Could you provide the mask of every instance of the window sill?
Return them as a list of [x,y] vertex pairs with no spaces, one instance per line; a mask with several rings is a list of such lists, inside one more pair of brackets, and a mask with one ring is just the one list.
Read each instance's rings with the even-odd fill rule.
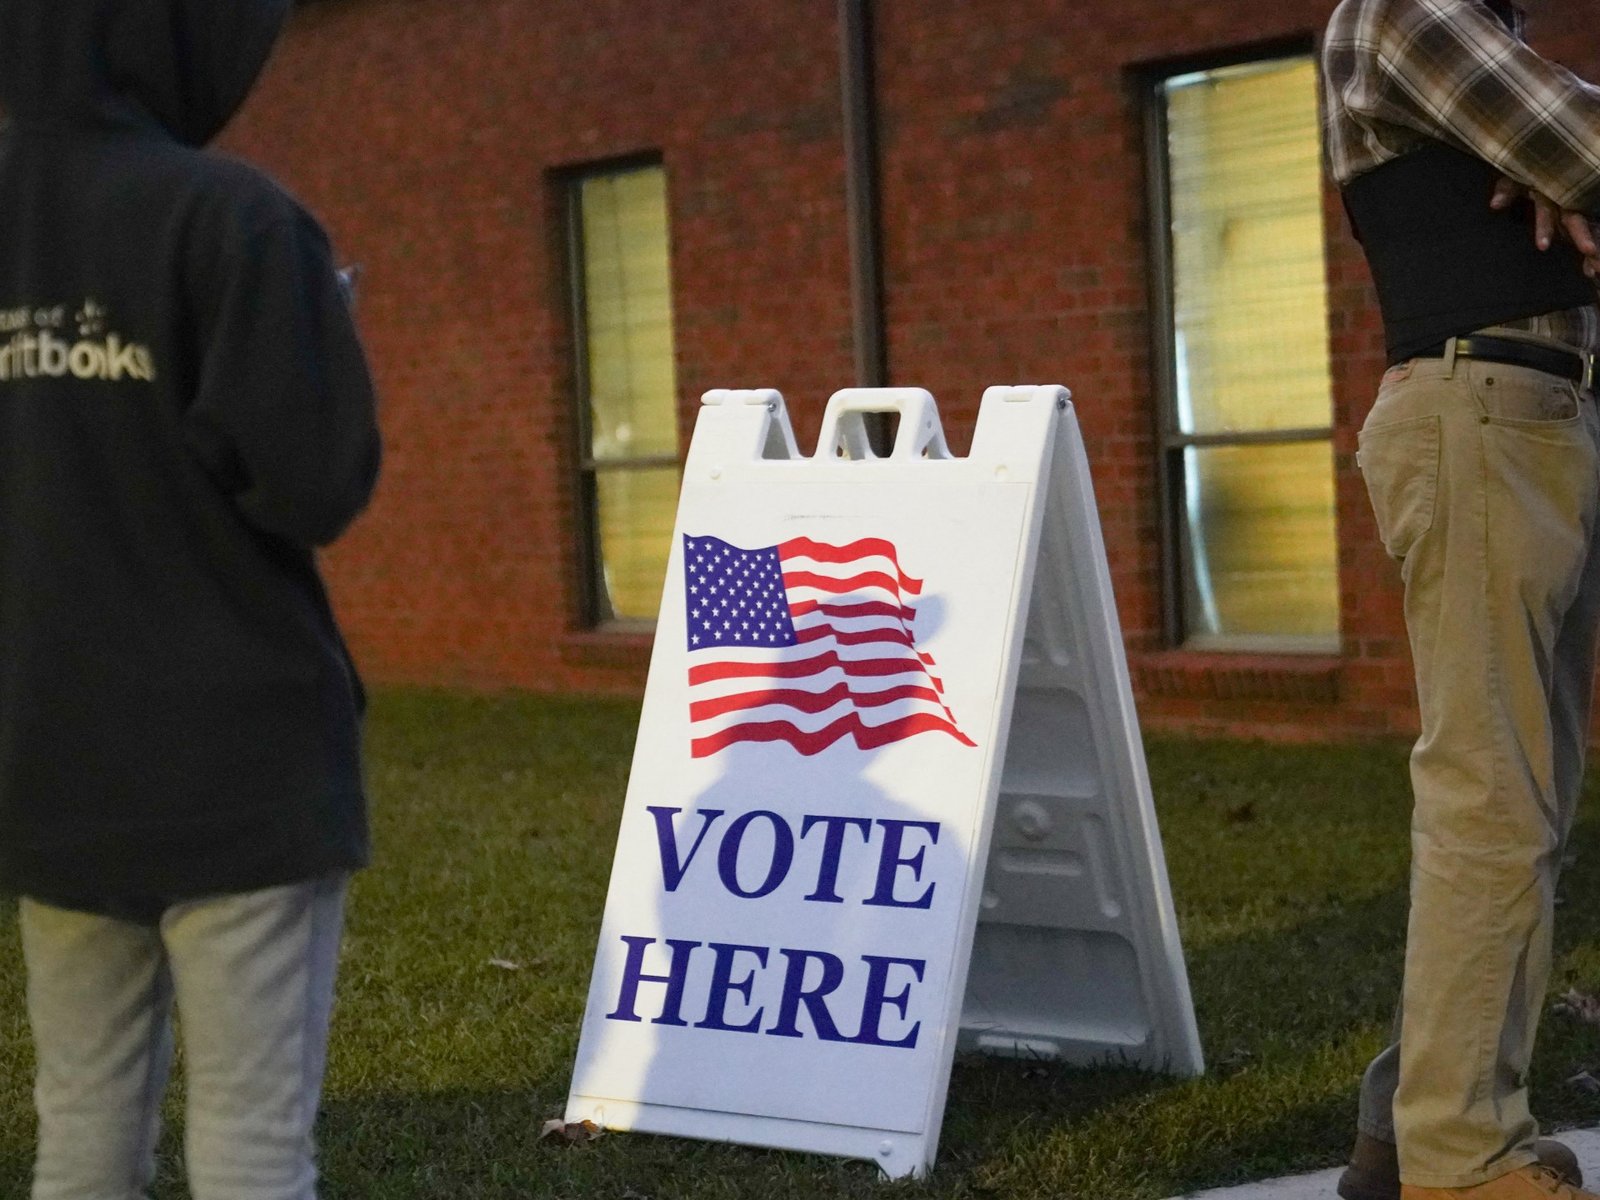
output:
[[654,628],[640,623],[608,627],[573,630],[566,634],[559,646],[559,656],[564,665],[594,668],[643,671],[648,668],[654,640]]
[[1331,656],[1199,652],[1190,650],[1170,650],[1131,656],[1129,669],[1137,693],[1156,698],[1209,699],[1223,701],[1269,701],[1331,705],[1338,702],[1342,658]]

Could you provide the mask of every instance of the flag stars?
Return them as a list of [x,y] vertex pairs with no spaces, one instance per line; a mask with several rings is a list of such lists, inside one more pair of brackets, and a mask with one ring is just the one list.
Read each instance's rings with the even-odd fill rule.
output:
[[788,597],[777,547],[743,548],[713,537],[684,538],[685,572],[686,647],[692,651],[706,651],[716,647],[750,649],[787,646],[796,643],[795,631],[789,617]]

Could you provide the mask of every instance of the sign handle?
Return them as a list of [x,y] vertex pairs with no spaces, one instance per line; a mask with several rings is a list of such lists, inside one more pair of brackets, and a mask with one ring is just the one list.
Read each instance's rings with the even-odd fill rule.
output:
[[946,460],[951,458],[934,399],[928,391],[918,388],[851,388],[834,392],[825,411],[818,446],[818,458],[836,458],[857,461],[883,458],[872,449],[863,418],[868,414],[889,413],[899,417],[895,444],[888,458],[901,461],[921,459]]

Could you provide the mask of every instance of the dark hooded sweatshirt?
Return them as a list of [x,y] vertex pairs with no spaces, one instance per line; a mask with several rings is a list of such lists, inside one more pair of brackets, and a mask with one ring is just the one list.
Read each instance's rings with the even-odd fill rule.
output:
[[370,380],[322,229],[298,204],[255,168],[203,150],[252,88],[286,16],[289,0],[0,0],[0,238],[0,889],[99,912],[287,883],[362,865],[368,847],[358,752],[361,690],[314,565],[313,548],[333,540],[368,501],[380,457]]

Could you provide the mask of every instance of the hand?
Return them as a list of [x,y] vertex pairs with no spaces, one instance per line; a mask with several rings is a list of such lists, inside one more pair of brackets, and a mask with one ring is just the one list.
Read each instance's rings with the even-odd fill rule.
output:
[[1600,246],[1588,219],[1583,213],[1574,210],[1562,209],[1545,195],[1503,175],[1497,182],[1491,197],[1490,206],[1497,211],[1504,210],[1523,197],[1527,197],[1534,207],[1534,241],[1541,251],[1549,249],[1559,225],[1562,235],[1583,255],[1583,272],[1589,279],[1600,279]]

